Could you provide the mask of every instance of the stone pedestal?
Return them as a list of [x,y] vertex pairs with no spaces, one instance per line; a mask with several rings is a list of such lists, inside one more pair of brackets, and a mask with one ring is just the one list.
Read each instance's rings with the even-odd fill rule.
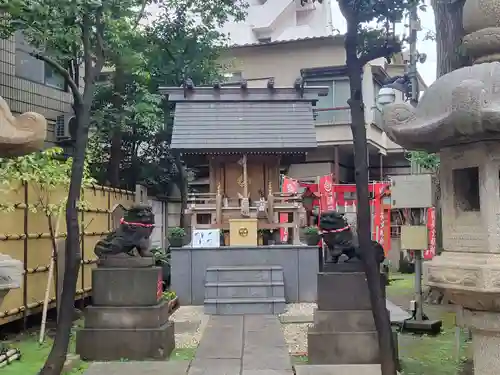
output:
[[314,325],[308,330],[308,359],[310,364],[323,365],[358,364],[380,364],[378,339],[373,318],[366,277],[361,264],[331,264],[326,268],[331,272],[324,272],[318,273],[318,292],[317,309],[314,313]]
[[85,360],[97,361],[163,359],[169,356],[175,347],[174,323],[169,320],[168,302],[161,300],[162,292],[162,279],[161,268],[157,267],[112,268],[100,266],[92,271],[93,303],[85,312],[85,326],[77,333],[76,352]]

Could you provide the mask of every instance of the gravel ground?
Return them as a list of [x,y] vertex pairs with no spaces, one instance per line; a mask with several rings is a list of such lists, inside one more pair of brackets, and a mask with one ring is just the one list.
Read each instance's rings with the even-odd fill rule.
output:
[[175,334],[176,348],[196,348],[198,345],[202,336],[204,330],[208,321],[208,316],[203,313],[203,306],[181,306],[172,316],[172,320],[175,322],[201,322],[195,332],[187,332],[179,333]]
[[[298,354],[302,355],[307,352],[307,336],[308,328],[313,325],[309,323],[296,324],[292,322],[288,324],[283,324],[282,327],[287,345],[288,345],[290,354]],[[316,303],[299,303],[295,304],[288,304],[285,313],[281,314],[281,316],[291,316],[295,317],[302,316],[312,316],[313,312],[316,307]]]
[[285,313],[281,314],[281,316],[312,316],[313,312],[316,307],[316,303],[295,303],[293,304],[287,304]]
[[308,329],[313,323],[297,324],[290,323],[292,324],[283,324],[282,327],[284,332],[285,340],[288,346],[290,354],[295,355],[304,355],[307,351],[307,335]]

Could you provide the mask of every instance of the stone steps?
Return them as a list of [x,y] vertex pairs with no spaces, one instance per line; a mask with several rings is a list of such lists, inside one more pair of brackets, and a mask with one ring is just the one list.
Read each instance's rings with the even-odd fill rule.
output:
[[271,296],[284,298],[284,281],[270,282],[232,282],[210,283],[205,283],[205,299],[222,298],[265,298]]
[[215,315],[265,314],[278,314],[285,311],[285,294],[283,272],[282,266],[274,266],[260,265],[258,266],[232,266],[210,267],[206,269],[205,284],[205,313]]

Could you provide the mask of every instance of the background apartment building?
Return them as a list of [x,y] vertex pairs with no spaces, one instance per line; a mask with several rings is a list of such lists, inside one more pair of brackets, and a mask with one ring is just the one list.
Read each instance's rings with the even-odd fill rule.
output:
[[[25,41],[21,34],[17,34],[6,40],[0,40],[0,96],[5,99],[14,115],[31,111],[37,112],[45,116],[48,121],[48,129],[46,141],[48,146],[58,142],[63,142],[70,138],[69,127],[72,116],[72,96],[64,84],[64,79],[56,73],[45,63],[29,55],[32,49]],[[60,124],[56,135],[56,123]]]
[[[247,19],[243,22],[232,22],[224,26],[223,31],[230,36],[231,46],[221,58],[221,63],[227,67],[227,83],[236,83],[242,78],[247,80],[249,87],[265,87],[269,78],[274,78],[276,86],[292,86],[297,77],[303,77],[308,85],[330,87],[328,96],[318,98],[316,116],[316,130],[318,149],[292,164],[282,166],[285,174],[298,179],[313,181],[318,177],[332,172],[339,183],[354,183],[354,161],[350,111],[347,101],[350,96],[350,88],[346,74],[344,42],[342,35],[334,35],[331,14],[331,1],[301,5],[300,0],[251,0]],[[389,66],[384,59],[372,61],[364,67],[362,74],[363,94],[365,105],[365,119],[367,130],[367,146],[369,155],[370,179],[377,180],[393,175],[410,173],[410,165],[402,148],[387,138],[381,127],[380,111],[376,107],[376,97],[385,80],[389,77],[404,74],[405,66],[402,56],[397,56]],[[199,165],[197,178],[192,184],[195,189],[202,191],[207,190],[206,166]],[[403,100],[403,94],[396,100]],[[426,87],[422,80],[421,87]]]

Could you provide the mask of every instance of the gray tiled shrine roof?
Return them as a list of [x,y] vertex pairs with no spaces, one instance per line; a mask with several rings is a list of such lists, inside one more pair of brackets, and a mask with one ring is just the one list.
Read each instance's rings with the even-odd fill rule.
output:
[[243,90],[238,87],[230,87],[218,89],[205,88],[195,88],[185,96],[182,88],[165,88],[160,91],[168,94],[170,101],[176,102],[171,148],[183,152],[203,153],[218,152],[302,152],[316,148],[317,144],[312,105],[317,99],[318,93],[325,92],[325,88],[311,88],[301,96],[292,88],[278,88],[273,91],[263,88],[250,88]]

